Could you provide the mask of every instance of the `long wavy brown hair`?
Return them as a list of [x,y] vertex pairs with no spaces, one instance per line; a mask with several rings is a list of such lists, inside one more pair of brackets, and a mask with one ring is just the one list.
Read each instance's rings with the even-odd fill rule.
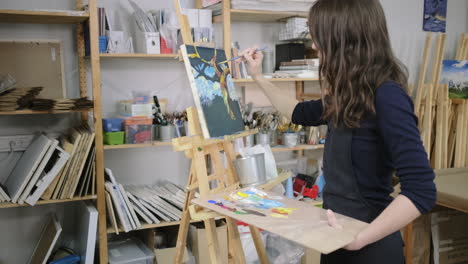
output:
[[330,121],[336,125],[344,125],[350,128],[359,127],[360,121],[369,115],[375,114],[375,107],[374,100],[376,89],[386,81],[393,81],[399,84],[406,90],[408,78],[406,67],[393,55],[389,37],[385,15],[382,7],[378,0],[318,0],[311,8],[309,16],[309,24],[312,40],[318,51],[320,62],[319,74],[324,108],[323,118]]

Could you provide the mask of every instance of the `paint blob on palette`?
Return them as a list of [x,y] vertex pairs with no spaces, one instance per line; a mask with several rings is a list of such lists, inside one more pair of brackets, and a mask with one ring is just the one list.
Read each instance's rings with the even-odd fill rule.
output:
[[280,218],[286,218],[296,210],[296,208],[285,208],[283,203],[276,200],[282,200],[282,197],[273,197],[269,196],[264,192],[254,188],[250,188],[246,190],[234,192],[228,196],[224,197],[224,199],[216,200],[210,200],[209,203],[214,204],[232,212],[238,214],[249,214],[264,217],[268,214],[273,217]]

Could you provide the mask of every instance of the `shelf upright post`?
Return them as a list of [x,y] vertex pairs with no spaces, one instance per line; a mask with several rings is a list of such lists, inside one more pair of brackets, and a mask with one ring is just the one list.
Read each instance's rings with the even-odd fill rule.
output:
[[94,106],[94,119],[95,137],[96,159],[96,173],[97,199],[98,221],[99,255],[100,263],[104,264],[108,263],[107,227],[106,218],[105,190],[103,146],[102,119],[102,110],[101,87],[100,71],[99,40],[98,25],[97,0],[89,0],[89,7],[90,17],[89,21],[90,39],[90,54],[91,62],[92,82]]
[[[85,50],[84,27],[83,21],[82,23],[77,23],[76,33],[77,45],[78,69],[79,77],[79,81],[80,97],[86,97],[88,92],[87,87],[87,74],[86,67]],[[82,11],[84,7],[82,0],[76,0],[76,10]],[[82,112],[81,115],[82,121],[88,120],[88,112]]]

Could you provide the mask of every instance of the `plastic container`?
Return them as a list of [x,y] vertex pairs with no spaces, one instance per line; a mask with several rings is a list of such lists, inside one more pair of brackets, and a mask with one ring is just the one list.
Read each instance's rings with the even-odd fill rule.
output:
[[125,131],[125,140],[126,144],[147,144],[152,143],[153,139],[153,127],[151,118],[129,118],[124,121]]
[[107,36],[99,36],[99,52],[102,53],[107,53],[107,48],[108,40]]
[[104,136],[103,137],[105,146],[106,145],[120,145],[124,144],[125,134],[123,131],[118,131],[120,132],[104,132]]
[[154,253],[145,245],[141,241],[134,239],[127,239],[123,240],[108,242],[109,264],[154,264]]
[[116,132],[124,130],[122,129],[123,119],[117,118],[107,118],[103,119],[103,130],[106,132]]

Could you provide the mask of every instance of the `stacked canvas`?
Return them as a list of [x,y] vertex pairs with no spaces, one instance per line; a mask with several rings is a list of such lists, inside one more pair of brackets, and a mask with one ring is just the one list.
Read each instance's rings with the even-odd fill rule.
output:
[[41,87],[34,87],[30,88],[16,88],[12,89],[0,94],[0,111],[12,111],[16,110],[30,107],[33,99],[40,93],[43,88]]
[[118,234],[118,225],[126,232],[141,228],[142,222],[148,224],[156,224],[162,221],[167,222],[180,220],[184,201],[185,201],[185,193],[182,189],[171,183],[164,183],[159,185],[147,186],[130,186],[124,187],[116,181],[110,169],[106,169],[106,174],[109,180],[105,184],[107,192],[106,195],[108,214],[111,224]]
[[91,108],[93,107],[93,102],[87,98],[83,97],[78,99],[33,99],[31,103],[31,109],[38,111],[45,111],[54,110],[58,111],[73,110],[77,110]]
[[38,135],[26,150],[5,182],[5,188],[0,191],[2,198],[2,202],[10,202],[22,204],[26,202],[29,204],[34,205],[45,190],[48,185],[53,180],[69,158],[69,154],[59,147],[59,143],[56,139],[51,139],[43,135]]
[[0,202],[9,202],[22,204],[27,203],[31,205],[35,205],[39,199],[47,200],[54,199],[69,199],[79,196],[79,197],[95,194],[95,162],[94,135],[87,126],[84,126],[73,129],[70,137],[63,137],[58,140],[50,138],[44,135],[37,136],[31,143],[25,151],[4,183],[4,186],[0,185]]
[[95,192],[95,159],[94,138],[95,134],[89,130],[88,126],[84,126],[73,129],[69,137],[62,137],[60,140],[64,150],[70,153],[70,158],[60,173],[49,186],[47,190],[41,198],[45,200],[56,199],[69,199],[94,194]]

